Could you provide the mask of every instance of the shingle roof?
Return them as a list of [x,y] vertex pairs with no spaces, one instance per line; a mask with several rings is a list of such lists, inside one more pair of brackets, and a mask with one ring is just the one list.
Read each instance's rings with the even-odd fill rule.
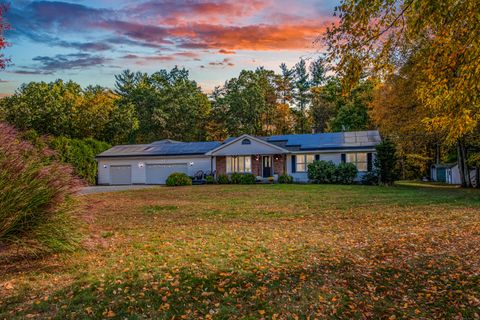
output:
[[101,153],[96,157],[123,157],[146,156],[166,156],[197,155],[201,155],[217,147],[222,143],[218,142],[181,142],[170,140],[160,140],[162,141],[157,141],[150,144],[132,145],[121,145],[115,146]]

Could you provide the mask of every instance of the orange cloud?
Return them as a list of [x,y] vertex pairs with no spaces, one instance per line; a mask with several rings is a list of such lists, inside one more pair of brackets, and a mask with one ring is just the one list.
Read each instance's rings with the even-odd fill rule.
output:
[[312,46],[312,42],[325,31],[327,27],[332,22],[328,21],[320,24],[302,24],[268,25],[232,26],[202,24],[173,28],[169,30],[169,34],[175,37],[180,47],[194,49],[202,48],[206,49],[235,50],[252,50],[256,51],[265,50],[291,50],[306,49]]
[[221,54],[236,54],[236,52],[234,51],[222,49],[221,48],[218,52]]

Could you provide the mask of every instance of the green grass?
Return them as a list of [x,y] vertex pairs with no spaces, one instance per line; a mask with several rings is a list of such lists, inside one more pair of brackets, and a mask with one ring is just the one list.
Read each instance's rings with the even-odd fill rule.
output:
[[150,189],[84,196],[81,217],[83,222],[84,249],[72,255],[51,256],[32,262],[2,260],[0,284],[0,318],[36,317],[41,318],[176,318],[255,319],[262,318],[292,319],[309,317],[340,319],[387,318],[474,318],[479,316],[480,286],[480,255],[478,249],[480,237],[480,191],[409,182],[392,187],[317,185],[217,185]]

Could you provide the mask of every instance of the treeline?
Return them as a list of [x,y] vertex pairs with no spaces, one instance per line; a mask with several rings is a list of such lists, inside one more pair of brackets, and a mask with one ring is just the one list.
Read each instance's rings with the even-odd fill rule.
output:
[[312,62],[309,69],[304,59],[290,69],[282,63],[281,74],[262,68],[251,71],[243,70],[238,77],[226,81],[224,85],[214,89],[211,95],[204,93],[195,81],[191,80],[187,70],[176,67],[169,71],[165,70],[149,74],[127,70],[116,76],[115,90],[90,86],[84,89],[76,83],[59,80],[51,83],[33,82],[21,86],[14,95],[2,99],[0,103],[0,117],[20,129],[34,130],[40,134],[80,139],[90,138],[114,144],[131,143],[145,143],[166,138],[188,141],[217,140],[246,133],[257,135],[262,135],[368,129],[373,127],[368,114],[368,103],[372,100],[373,86],[371,81],[363,79],[349,97],[342,95],[341,80],[336,77],[327,77],[323,59]]
[[[12,96],[0,99],[0,120],[7,122],[22,130],[50,137],[49,147],[57,150],[62,160],[73,164],[79,176],[93,184],[96,173],[94,155],[115,144],[146,143],[162,139],[172,139],[186,141],[219,140],[243,134],[264,135],[362,130],[379,128],[382,134],[397,143],[398,168],[403,179],[413,179],[429,175],[430,164],[437,162],[456,162],[458,155],[455,145],[446,141],[446,134],[427,125],[424,120],[431,115],[431,110],[424,107],[417,94],[417,86],[420,76],[413,67],[405,66],[396,74],[380,81],[378,77],[361,77],[353,83],[347,77],[333,74],[323,57],[309,63],[303,60],[291,67],[281,64],[279,73],[263,68],[241,71],[238,76],[227,81],[207,95],[196,82],[190,79],[188,71],[178,67],[149,74],[126,70],[115,76],[115,89],[109,89],[96,86],[84,88],[73,82],[56,81],[51,83],[33,82],[22,85]],[[466,149],[468,165],[475,167],[479,162],[478,130],[462,139]]]
[[0,100],[0,119],[20,129],[28,140],[41,147],[49,147],[57,152],[57,159],[72,165],[76,174],[90,184],[94,184],[97,171],[94,156],[115,144],[146,143],[166,138],[185,141],[220,140],[243,134],[264,135],[368,129],[374,127],[368,115],[368,106],[373,96],[373,83],[369,80],[361,80],[349,96],[342,95],[341,78],[327,75],[327,68],[323,59],[319,59],[308,66],[304,60],[289,68],[284,64],[280,65],[281,74],[261,68],[251,71],[243,70],[238,77],[229,80],[222,86],[216,87],[210,95],[203,92],[197,83],[190,79],[187,69],[175,67],[171,70],[163,70],[150,74],[126,70],[115,76],[115,86],[114,90],[96,86],[82,87],[75,82],[58,80],[50,83],[34,82],[23,84],[13,95]]

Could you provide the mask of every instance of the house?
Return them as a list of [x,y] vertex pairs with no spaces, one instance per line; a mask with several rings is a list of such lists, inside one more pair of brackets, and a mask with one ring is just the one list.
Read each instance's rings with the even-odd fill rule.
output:
[[174,172],[183,172],[192,177],[199,171],[216,174],[251,173],[261,178],[273,177],[277,179],[279,175],[285,174],[292,175],[295,182],[308,182],[307,169],[308,164],[316,160],[322,160],[331,161],[337,164],[344,162],[350,162],[356,165],[359,171],[359,177],[372,168],[376,145],[381,141],[378,131],[358,131],[330,133],[282,135],[259,137],[246,134],[220,142],[181,142],[167,139],[154,142],[150,144],[128,145],[119,145],[97,155],[96,159],[98,163],[98,183],[105,185],[134,184],[164,184],[168,176]]
[[[452,163],[448,164],[433,164],[430,169],[430,176],[432,181],[439,182],[443,182],[449,184],[461,184],[461,180],[459,167],[457,163]],[[473,185],[476,186],[476,170],[470,170],[470,180]]]

